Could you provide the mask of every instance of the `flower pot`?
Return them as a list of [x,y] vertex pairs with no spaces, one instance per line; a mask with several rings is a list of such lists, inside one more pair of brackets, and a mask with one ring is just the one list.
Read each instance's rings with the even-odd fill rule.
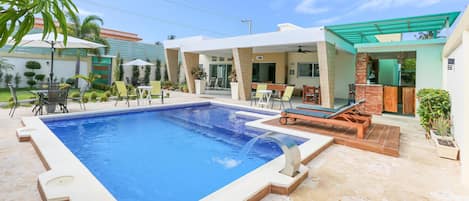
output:
[[195,87],[196,93],[197,95],[202,94],[206,93],[205,92],[205,80],[197,80],[199,79],[195,80]]
[[436,148],[437,146],[437,152],[439,156],[439,157],[444,158],[452,159],[453,160],[457,160],[458,158],[459,149],[454,140],[451,140],[437,139]]
[[238,84],[237,82],[230,82],[231,91],[231,95],[232,99],[237,100],[239,99],[239,95]]
[[454,139],[450,136],[442,136],[438,135],[436,131],[432,129],[431,128],[430,132],[432,140],[434,140],[435,144],[438,144],[438,139],[447,140],[452,140]]

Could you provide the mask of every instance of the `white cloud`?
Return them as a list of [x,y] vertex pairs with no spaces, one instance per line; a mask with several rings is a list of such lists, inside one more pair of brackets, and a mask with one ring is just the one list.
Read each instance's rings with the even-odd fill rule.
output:
[[303,0],[296,6],[295,11],[297,12],[307,14],[317,14],[327,12],[329,9],[325,7],[317,7],[316,4],[317,3],[316,0]]
[[341,19],[342,19],[342,16],[334,16],[336,17],[332,17],[323,19],[317,21],[318,24],[323,25],[328,25]]
[[103,17],[103,14],[99,12],[95,12],[80,8],[78,8],[79,13],[77,14],[80,16],[85,17],[91,15],[96,15],[102,17]]

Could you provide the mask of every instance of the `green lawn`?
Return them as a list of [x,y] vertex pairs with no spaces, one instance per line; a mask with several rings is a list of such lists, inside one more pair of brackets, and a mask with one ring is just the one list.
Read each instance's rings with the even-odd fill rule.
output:
[[[30,99],[35,98],[34,94],[33,94],[29,91],[32,89],[28,88],[18,88],[17,91],[17,95],[19,100]],[[8,88],[0,88],[0,102],[8,102],[11,96],[10,92]],[[93,89],[85,93],[88,95],[93,91],[95,91],[97,93],[98,97],[101,97],[104,92],[105,91]],[[69,97],[72,93],[76,92],[79,92],[79,89],[71,89],[69,93]]]

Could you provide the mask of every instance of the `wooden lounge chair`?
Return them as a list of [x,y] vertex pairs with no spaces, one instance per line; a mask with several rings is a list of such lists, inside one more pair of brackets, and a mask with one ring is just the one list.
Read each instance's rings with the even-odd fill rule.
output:
[[357,102],[349,105],[344,105],[340,107],[336,108],[327,108],[316,105],[302,104],[299,105],[295,108],[303,110],[309,110],[317,112],[330,113],[334,113],[339,111],[344,108],[352,106],[355,106],[355,109],[351,111],[349,111],[349,115],[352,115],[353,118],[358,119],[365,121],[369,121],[370,126],[371,125],[372,115],[370,114],[364,113],[356,109],[358,106],[365,103],[365,100],[361,100]]
[[371,118],[365,118],[360,116],[357,107],[361,103],[357,103],[344,107],[337,111],[332,113],[328,112],[323,112],[308,110],[292,109],[288,109],[284,110],[281,114],[280,121],[281,124],[286,125],[288,122],[288,120],[296,121],[298,119],[314,122],[337,126],[349,127],[357,129],[357,138],[362,139],[364,138],[367,129],[371,123]]
[[137,96],[135,92],[135,94],[130,94],[130,92],[127,88],[127,87],[123,81],[116,81],[115,83],[117,91],[117,96],[118,96],[115,103],[115,106],[117,106],[117,104],[120,98],[125,98],[127,104],[129,108],[130,106],[130,101],[129,103],[130,98],[136,98],[138,103],[138,101],[139,101]]

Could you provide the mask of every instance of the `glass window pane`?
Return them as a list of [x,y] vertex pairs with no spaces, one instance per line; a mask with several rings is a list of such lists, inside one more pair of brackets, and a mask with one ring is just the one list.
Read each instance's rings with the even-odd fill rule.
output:
[[313,67],[312,63],[298,63],[298,77],[312,77],[313,75]]

